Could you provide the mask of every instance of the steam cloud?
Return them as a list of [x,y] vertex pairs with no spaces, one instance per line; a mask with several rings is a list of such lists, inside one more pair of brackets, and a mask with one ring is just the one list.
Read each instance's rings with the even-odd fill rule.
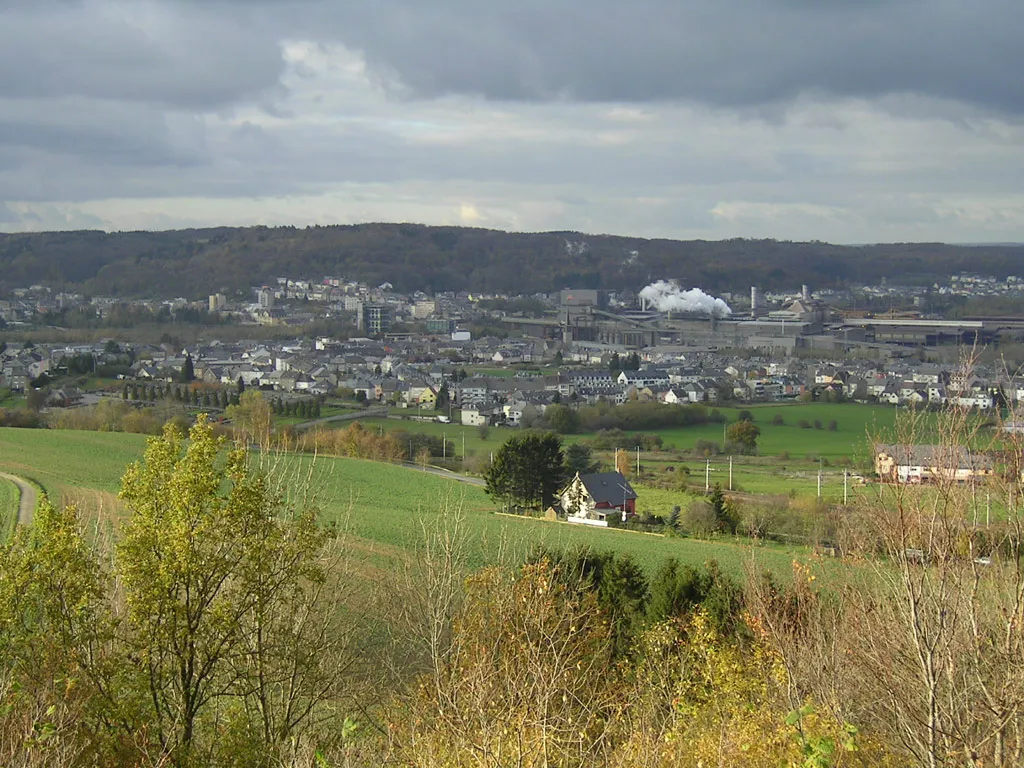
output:
[[685,291],[674,281],[660,280],[647,286],[640,291],[639,296],[658,311],[681,311],[702,313],[718,317],[730,316],[733,312],[726,302],[719,298],[710,296],[697,287]]

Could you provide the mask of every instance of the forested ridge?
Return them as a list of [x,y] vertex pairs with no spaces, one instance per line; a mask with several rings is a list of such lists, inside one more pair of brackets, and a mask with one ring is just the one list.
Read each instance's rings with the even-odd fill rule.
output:
[[744,290],[755,284],[765,289],[793,288],[803,282],[820,289],[889,280],[930,281],[961,270],[1003,276],[1019,273],[1024,245],[965,246],[928,243],[842,246],[825,243],[764,240],[683,241],[583,234],[574,232],[516,233],[471,228],[406,224],[364,224],[305,228],[269,227],[192,229],[172,231],[107,233],[98,231],[0,234],[0,291],[38,283],[98,295],[137,297],[173,294],[195,299],[215,291],[244,289],[277,276],[318,279],[330,275],[377,284],[388,280],[401,291],[547,292],[569,286],[637,290],[652,280],[668,278],[711,291]]

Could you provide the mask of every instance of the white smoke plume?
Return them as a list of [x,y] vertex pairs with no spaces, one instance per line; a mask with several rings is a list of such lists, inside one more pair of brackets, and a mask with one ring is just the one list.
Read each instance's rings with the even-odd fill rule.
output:
[[732,310],[724,300],[709,295],[698,288],[693,288],[685,291],[674,281],[660,280],[647,286],[640,291],[639,296],[646,301],[647,305],[659,311],[680,311],[701,313],[717,317],[724,317],[732,314]]

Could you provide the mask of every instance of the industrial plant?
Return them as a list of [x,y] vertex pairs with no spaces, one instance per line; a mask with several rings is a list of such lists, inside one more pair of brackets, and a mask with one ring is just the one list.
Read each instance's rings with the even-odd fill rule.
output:
[[1024,331],[1024,319],[1000,318],[945,320],[895,313],[873,314],[836,308],[814,296],[808,285],[778,307],[770,310],[758,286],[751,287],[749,309],[735,311],[725,300],[708,295],[698,287],[685,290],[675,283],[661,280],[642,289],[632,305],[610,302],[608,292],[595,289],[562,290],[557,311],[542,318],[504,317],[502,322],[527,335],[585,347],[623,347],[637,349],[657,347],[683,347],[699,350],[735,348],[761,349],[772,354],[789,354],[796,350],[816,350],[824,354],[857,348],[930,347],[951,344],[985,344],[993,341],[1001,331]]

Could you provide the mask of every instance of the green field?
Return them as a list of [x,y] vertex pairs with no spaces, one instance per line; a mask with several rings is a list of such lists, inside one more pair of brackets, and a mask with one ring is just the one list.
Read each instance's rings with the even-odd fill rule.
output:
[[[733,541],[702,541],[623,531],[595,529],[553,522],[494,514],[494,506],[482,489],[417,470],[360,460],[318,457],[311,473],[327,520],[337,520],[362,541],[368,557],[383,566],[408,557],[423,538],[423,527],[437,520],[443,503],[460,505],[465,513],[470,565],[478,566],[505,558],[516,559],[537,543],[560,548],[579,544],[631,554],[650,569],[669,556],[694,565],[716,558],[725,570],[738,575],[753,553],[775,571],[788,572],[792,559],[807,557],[806,549],[771,545],[754,547]],[[126,464],[141,457],[145,438],[137,435],[54,430],[0,429],[0,468],[38,480],[51,494],[82,488],[115,493]],[[287,458],[287,469],[301,476],[315,459],[305,456]]]
[[[832,461],[845,457],[855,461],[869,457],[869,435],[890,433],[895,422],[896,411],[892,408],[857,404],[787,404],[749,407],[761,432],[758,444],[760,456],[776,456],[786,451],[791,457],[820,456]],[[467,454],[496,450],[514,431],[505,427],[490,428],[486,439],[480,437],[478,429],[457,424],[390,419],[360,419],[365,426],[387,430],[401,430],[423,433],[438,437],[445,436],[455,442],[456,454],[462,456],[463,435]],[[722,444],[724,429],[737,418],[741,408],[719,408],[728,424],[709,424],[678,428],[646,431],[661,436],[667,450],[691,451],[700,439]],[[593,437],[592,433],[565,436],[564,441],[568,443]],[[771,421],[777,414],[782,416],[785,425],[772,425]],[[828,422],[835,420],[838,425],[836,431],[827,431]],[[798,426],[802,419],[813,426],[805,429]],[[814,421],[821,422],[822,429],[813,429]]]
[[17,487],[10,481],[4,478],[0,478],[0,543],[8,540],[16,524],[20,499],[20,493]]
[[2,428],[0,432],[0,468],[13,474],[21,475],[36,481],[52,496],[70,488],[86,488],[116,493],[120,486],[120,479],[127,464],[139,457],[144,449],[146,436],[133,434],[56,430]]
[[7,389],[0,389],[0,408],[9,409],[24,408],[27,400],[24,396],[16,395]]
[[[758,442],[758,453],[764,456],[776,456],[784,452],[795,457],[811,454],[832,459],[847,457],[854,459],[868,452],[869,435],[891,432],[895,422],[896,412],[894,408],[859,404],[822,404],[763,405],[748,408],[761,432]],[[692,427],[658,431],[667,445],[683,450],[692,449],[697,440],[708,440],[718,443],[723,442],[723,424],[708,424]],[[741,408],[723,408],[719,411],[726,417],[729,423],[734,422]],[[777,414],[784,420],[784,425],[777,426],[770,423]],[[834,420],[837,424],[836,431],[827,431],[827,425]],[[797,426],[802,419],[811,424],[811,429]],[[812,428],[815,421],[821,422],[822,429]]]

